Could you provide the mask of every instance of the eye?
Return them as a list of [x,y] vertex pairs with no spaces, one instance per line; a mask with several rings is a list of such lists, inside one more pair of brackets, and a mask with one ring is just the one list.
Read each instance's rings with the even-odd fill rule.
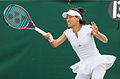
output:
[[71,19],[73,17],[71,16],[67,16],[66,19]]
[[72,18],[72,16],[68,17],[71,18]]

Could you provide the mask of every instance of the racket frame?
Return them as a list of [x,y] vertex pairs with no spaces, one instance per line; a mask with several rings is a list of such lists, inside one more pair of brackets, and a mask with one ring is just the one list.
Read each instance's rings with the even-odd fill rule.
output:
[[[37,27],[36,26],[32,20],[28,12],[22,7],[18,5],[14,4],[9,4],[11,5],[8,5],[5,9],[3,13],[3,17],[5,17],[5,14],[6,10],[11,6],[16,6],[20,8],[26,12],[28,17],[29,21],[26,26],[27,27],[21,28],[16,28],[14,27],[5,20],[5,18],[4,19],[7,24],[11,27],[15,29],[22,30],[26,29],[33,30],[34,30],[42,34],[46,35],[47,33]],[[30,22],[31,22],[31,24],[35,27],[33,28],[28,28],[28,26]]]

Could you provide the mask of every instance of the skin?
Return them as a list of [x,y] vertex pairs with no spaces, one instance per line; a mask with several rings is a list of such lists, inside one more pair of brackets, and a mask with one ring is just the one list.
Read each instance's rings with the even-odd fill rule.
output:
[[[77,32],[81,30],[82,26],[79,22],[80,18],[79,15],[77,18],[74,16],[67,15],[67,19],[66,20],[69,28],[72,28],[74,33],[75,33],[75,34],[78,39],[78,35]],[[102,42],[107,43],[108,41],[107,37],[103,34],[99,32],[98,28],[95,23],[94,20],[92,23],[91,21],[92,26],[91,29],[92,27],[91,35],[95,36],[97,38],[102,41]],[[55,48],[64,42],[67,38],[65,34],[63,33],[57,40],[53,40],[53,41],[49,43],[51,44],[53,48]],[[49,39],[50,35],[49,31],[47,34],[48,35],[42,35],[47,39]]]

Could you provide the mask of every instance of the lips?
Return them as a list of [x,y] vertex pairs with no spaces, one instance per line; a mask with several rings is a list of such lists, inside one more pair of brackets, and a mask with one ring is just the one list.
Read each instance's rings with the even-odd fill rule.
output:
[[71,23],[68,23],[68,25],[69,27]]

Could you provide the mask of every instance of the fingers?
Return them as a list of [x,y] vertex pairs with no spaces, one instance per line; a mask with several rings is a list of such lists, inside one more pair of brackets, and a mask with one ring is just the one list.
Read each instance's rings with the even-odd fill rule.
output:
[[93,29],[94,29],[94,27],[90,27]]
[[95,33],[98,33],[98,29],[95,23],[93,22],[95,21],[91,22],[92,26],[91,28],[92,28]]
[[48,31],[47,35],[42,34],[44,35],[43,36],[47,39],[51,38],[50,37],[50,33]]
[[91,27],[93,30],[96,24],[95,24],[93,20],[91,23],[92,25]]
[[98,29],[94,21],[91,22],[91,23],[94,28],[97,29]]
[[96,25],[93,20],[91,23],[94,28]]

